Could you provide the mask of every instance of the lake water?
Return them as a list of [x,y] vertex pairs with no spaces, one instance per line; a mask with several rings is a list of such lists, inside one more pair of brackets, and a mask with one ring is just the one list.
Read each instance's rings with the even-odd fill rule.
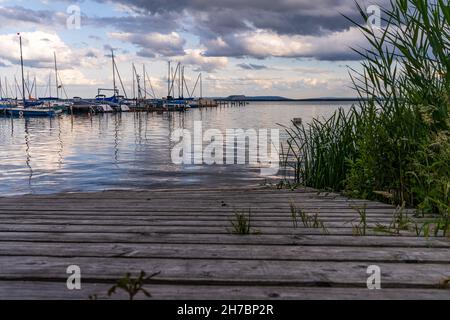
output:
[[127,113],[72,116],[66,115],[55,118],[31,118],[27,119],[0,117],[0,195],[9,195],[31,193],[54,193],[68,191],[96,191],[110,189],[137,189],[191,186],[212,186],[237,184],[254,184],[263,181],[259,168],[247,165],[177,165],[172,163],[170,135],[177,128],[192,129],[194,121],[202,121],[203,129],[216,129],[223,130],[237,128],[247,129],[272,128],[281,128],[278,124],[289,125],[292,118],[302,118],[306,123],[314,117],[326,117],[340,106],[348,108],[349,103],[306,103],[292,102],[284,103],[250,103],[244,107],[224,107],[201,109],[193,109],[181,114]]

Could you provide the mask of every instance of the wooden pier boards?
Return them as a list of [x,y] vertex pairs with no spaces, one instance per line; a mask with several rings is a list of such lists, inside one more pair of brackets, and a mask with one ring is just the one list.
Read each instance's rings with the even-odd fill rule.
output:
[[[355,209],[366,205],[369,225],[391,222],[394,207],[380,203],[347,199],[335,194],[319,194],[312,190],[278,190],[259,188],[198,189],[177,189],[134,192],[117,191],[0,198],[0,298],[41,299],[45,298],[86,299],[93,295],[99,299],[107,298],[107,290],[128,271],[137,276],[140,271],[160,273],[144,285],[155,299],[359,299],[450,299],[450,289],[438,289],[439,282],[450,275],[450,240],[445,238],[419,238],[411,234],[396,236],[369,232],[366,236],[353,236],[352,221],[359,216]],[[306,228],[301,223],[294,229],[290,208],[291,202],[306,212],[318,215],[327,228],[327,233],[318,228]],[[245,212],[251,209],[251,235],[232,234],[231,222],[236,212]],[[79,266],[81,274],[81,290],[67,290],[68,266]],[[368,267],[375,265],[380,268],[381,289],[367,290]],[[113,298],[127,298],[118,294]]]

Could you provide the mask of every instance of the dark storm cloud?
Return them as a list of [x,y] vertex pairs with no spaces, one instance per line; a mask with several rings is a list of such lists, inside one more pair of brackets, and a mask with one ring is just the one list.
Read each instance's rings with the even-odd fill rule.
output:
[[[120,3],[146,19],[158,19],[164,17],[165,22],[164,26],[168,26],[166,31],[179,31],[185,29],[190,33],[198,36],[201,44],[206,48],[205,55],[210,56],[244,57],[248,56],[261,59],[271,56],[288,57],[309,57],[321,60],[351,60],[360,58],[349,49],[344,51],[341,45],[337,51],[333,43],[322,45],[320,49],[307,53],[272,54],[266,51],[260,52],[249,50],[243,34],[249,35],[256,30],[264,30],[280,36],[290,36],[323,37],[333,33],[347,31],[352,24],[343,15],[360,22],[360,15],[353,0],[245,0],[96,0],[102,2],[109,2]],[[142,23],[137,26],[131,16],[129,21],[116,21],[116,27],[128,32],[134,28],[142,29]],[[371,0],[369,4],[362,1],[363,6],[378,4],[385,7],[390,0]],[[159,29],[149,22],[147,30]],[[160,29],[162,24],[157,23]]]
[[[183,55],[184,40],[169,39],[168,42],[156,37],[156,34],[171,36],[172,32],[193,34],[198,37],[201,46],[205,48],[204,55],[212,57],[251,57],[262,59],[272,56],[283,57],[309,57],[321,60],[350,60],[358,58],[351,50],[342,50],[342,46],[337,46],[333,43],[320,43],[315,51],[294,53],[283,47],[285,54],[268,50],[257,50],[247,40],[258,30],[267,31],[279,37],[313,37],[319,39],[334,33],[347,31],[352,24],[341,15],[343,14],[358,21],[359,14],[353,0],[191,0],[92,0],[109,5],[120,4],[125,10],[122,16],[99,17],[93,12],[82,12],[82,23],[88,25],[129,34],[121,39],[139,47],[138,55],[147,57]],[[65,24],[65,13],[42,10],[32,10],[17,6],[0,7],[0,18],[13,23],[17,21],[41,25]],[[363,5],[380,4],[385,7],[389,0],[361,0]],[[145,42],[138,38],[149,36]],[[270,41],[266,46],[271,46]],[[285,44],[287,39],[283,38]]]
[[[343,18],[342,13],[357,20],[359,15],[353,0],[280,0],[276,1],[270,0],[107,0],[97,0],[101,2],[113,2],[123,4],[140,13],[144,13],[149,16],[163,16],[175,13],[179,16],[186,15],[193,17],[193,27],[205,35],[213,36],[248,30],[252,28],[269,29],[281,34],[316,35],[331,31],[342,31],[350,26],[350,22]],[[386,4],[390,0],[374,0],[367,4],[374,4],[379,3]]]

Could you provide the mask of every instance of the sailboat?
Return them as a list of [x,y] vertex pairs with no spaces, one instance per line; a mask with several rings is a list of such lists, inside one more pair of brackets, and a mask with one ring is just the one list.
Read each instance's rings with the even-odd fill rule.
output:
[[56,54],[54,51],[54,68],[55,76],[56,94],[56,98],[51,97],[51,76],[49,79],[48,87],[50,90],[50,97],[46,98],[39,98],[39,100],[44,102],[42,107],[47,108],[51,108],[55,110],[60,110],[63,112],[70,110],[74,103],[65,101],[60,98],[60,88],[61,90],[61,96],[64,89],[58,73],[57,63],[56,58]]
[[8,108],[6,109],[6,113],[12,116],[28,117],[31,116],[54,116],[61,113],[63,110],[56,110],[52,108],[45,108],[33,107],[35,106],[30,107],[25,97],[25,87],[24,68],[23,64],[22,43],[22,39],[20,34],[19,33],[20,53],[21,66],[22,84],[22,105],[17,105],[16,107]]
[[[130,111],[129,106],[125,104],[126,94],[120,74],[115,61],[114,50],[111,48],[112,67],[113,77],[113,89],[102,88],[98,88],[98,93],[95,99],[95,103],[94,108],[97,112],[101,113],[116,112],[123,112]],[[116,75],[117,75],[125,97],[119,94],[119,90],[116,83]],[[106,91],[113,91],[113,96],[109,97],[102,93],[102,92]]]

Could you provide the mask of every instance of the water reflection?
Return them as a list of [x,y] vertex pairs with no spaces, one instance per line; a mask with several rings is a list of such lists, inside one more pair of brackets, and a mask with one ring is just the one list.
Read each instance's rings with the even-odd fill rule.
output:
[[25,123],[24,125],[25,137],[25,149],[26,159],[25,161],[29,171],[28,185],[32,191],[31,182],[33,175],[33,170],[31,166],[30,144],[30,138],[28,126],[29,126],[29,121],[28,119],[24,119]]
[[170,156],[171,146],[170,135],[175,129],[182,128],[192,130],[194,121],[203,121],[203,131],[212,128],[222,130],[236,128],[278,128],[277,123],[288,124],[293,117],[301,117],[308,123],[313,117],[330,115],[339,105],[322,104],[270,103],[259,103],[241,107],[220,107],[212,109],[197,109],[184,113],[131,113],[71,116],[67,115],[52,119],[44,118],[15,119],[9,118],[0,118],[0,195],[31,193],[49,193],[67,191],[92,191],[108,189],[127,189],[195,185],[216,185],[258,183],[261,179],[258,168],[237,165],[215,166],[175,165],[171,163]]

